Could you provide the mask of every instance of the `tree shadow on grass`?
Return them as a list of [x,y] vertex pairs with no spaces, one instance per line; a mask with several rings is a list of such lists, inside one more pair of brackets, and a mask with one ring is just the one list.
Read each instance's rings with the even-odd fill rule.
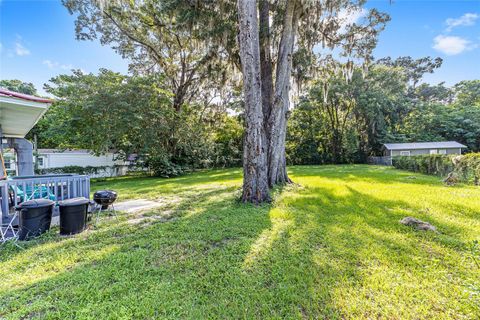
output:
[[[383,201],[357,191],[347,186],[348,191],[340,195],[329,188],[304,188],[293,202],[287,198],[284,203],[286,212],[271,213],[272,227],[264,232],[254,245],[246,259],[248,269],[259,275],[269,275],[265,280],[265,287],[272,289],[264,293],[270,295],[275,317],[291,317],[295,315],[306,318],[454,318],[463,315],[472,317],[479,310],[466,293],[463,285],[474,278],[475,274],[469,266],[459,263],[466,254],[462,241],[449,236],[448,232],[457,231],[455,227],[432,221],[444,234],[418,232],[397,222],[405,216],[401,208],[417,209],[402,201]],[[288,297],[290,303],[286,305],[284,297]],[[438,302],[448,307],[438,308]]]
[[[28,250],[20,259],[20,265],[10,266],[13,273],[17,272],[24,282],[0,293],[0,316],[15,318],[27,317],[72,318],[192,318],[327,318],[443,318],[474,315],[477,310],[461,286],[473,274],[467,265],[459,263],[463,253],[457,244],[462,241],[449,239],[448,233],[460,231],[439,221],[432,221],[444,234],[419,233],[397,223],[407,210],[414,211],[418,209],[403,201],[381,200],[347,186],[341,190],[319,187],[310,187],[279,190],[274,204],[257,207],[239,204],[231,188],[207,188],[195,198],[184,199],[179,203],[177,219],[132,226],[123,221],[108,223],[84,239],[62,240],[60,244],[40,251]],[[34,277],[44,272],[48,275],[40,280],[26,276],[29,271]]]
[[[28,256],[31,257],[36,255],[51,256],[60,249],[67,251],[71,249],[73,251],[80,245],[95,251],[100,249],[101,245],[105,246],[118,243],[118,239],[133,238],[145,231],[140,223],[131,225],[127,222],[139,215],[146,218],[150,215],[154,216],[168,212],[168,216],[161,222],[187,215],[196,208],[202,208],[201,203],[208,203],[214,197],[221,195],[230,195],[235,188],[213,188],[206,189],[200,194],[193,194],[183,195],[182,199],[163,206],[146,211],[139,214],[135,213],[128,214],[124,213],[118,213],[121,222],[115,220],[113,216],[102,216],[100,219],[100,226],[96,227],[93,222],[89,222],[86,230],[79,234],[72,236],[59,236],[59,227],[53,227],[50,231],[35,239],[28,241],[22,241],[18,242],[20,248],[11,243],[7,243],[0,252],[0,270],[4,270],[4,265],[8,263],[13,270],[20,267],[22,263],[28,263],[29,259],[24,257]],[[152,221],[145,219],[148,225],[155,223],[155,220]],[[95,245],[99,245],[98,249]]]
[[[170,221],[147,223],[141,226],[131,226],[122,221],[118,223],[112,221],[84,238],[56,239],[41,244],[41,249],[34,244],[25,251],[16,253],[16,257],[2,260],[3,271],[17,273],[21,280],[5,277],[4,281],[11,280],[13,284],[0,292],[0,316],[15,318],[28,317],[79,318],[83,317],[138,318],[167,316],[171,318],[201,316],[205,310],[197,307],[229,272],[229,264],[243,261],[243,255],[251,243],[262,230],[269,227],[268,206],[258,207],[238,204],[232,191],[215,189],[203,192],[195,199],[186,199],[177,206],[178,216]],[[232,253],[225,257],[224,250],[228,250]],[[34,278],[28,276],[29,271]]]

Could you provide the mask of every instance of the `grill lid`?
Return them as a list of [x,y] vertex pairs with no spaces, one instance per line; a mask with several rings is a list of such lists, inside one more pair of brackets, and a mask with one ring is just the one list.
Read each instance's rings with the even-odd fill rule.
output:
[[94,193],[94,199],[108,199],[115,198],[117,197],[117,193],[115,191],[111,190],[101,190]]

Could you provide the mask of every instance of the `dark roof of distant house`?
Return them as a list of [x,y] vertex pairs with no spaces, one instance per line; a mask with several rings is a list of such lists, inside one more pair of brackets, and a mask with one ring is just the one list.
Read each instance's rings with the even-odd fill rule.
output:
[[49,99],[48,99],[20,93],[12,91],[2,88],[0,88],[0,96],[11,97],[24,100],[36,102],[41,103],[51,103],[54,101]]
[[444,149],[453,148],[466,148],[468,147],[455,141],[447,141],[443,142],[427,142],[405,143],[388,143],[384,144],[385,148],[389,150],[398,150],[419,149],[425,149],[446,148]]

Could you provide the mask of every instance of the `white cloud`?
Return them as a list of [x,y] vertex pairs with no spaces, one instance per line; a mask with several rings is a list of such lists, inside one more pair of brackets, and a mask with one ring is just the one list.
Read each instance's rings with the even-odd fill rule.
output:
[[478,14],[474,13],[467,13],[458,18],[448,18],[446,21],[447,29],[445,30],[450,31],[454,28],[461,26],[471,26],[475,25],[476,20],[480,17]]
[[434,49],[443,53],[447,55],[456,55],[461,53],[467,50],[471,50],[477,46],[473,44],[468,40],[457,36],[449,36],[439,35],[434,38],[434,42],[433,47]]
[[53,69],[59,68],[63,70],[70,70],[74,69],[74,66],[71,64],[60,64],[59,62],[46,59],[42,61],[42,64],[46,65],[48,68]]
[[15,43],[15,54],[18,56],[25,56],[30,55],[30,51],[20,42],[20,39],[16,39],[18,40]]
[[52,69],[58,66],[58,62],[53,62],[50,60],[45,60],[42,62],[45,66],[46,64],[48,68]]
[[67,64],[69,65],[62,64],[60,67],[61,69],[66,70],[70,70],[74,68],[72,64]]

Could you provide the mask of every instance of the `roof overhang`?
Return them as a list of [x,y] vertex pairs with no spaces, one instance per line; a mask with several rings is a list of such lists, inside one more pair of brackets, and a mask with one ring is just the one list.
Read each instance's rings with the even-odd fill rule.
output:
[[20,138],[24,138],[48,109],[52,102],[51,100],[25,95],[1,89],[0,92],[0,124],[1,132],[3,137]]

